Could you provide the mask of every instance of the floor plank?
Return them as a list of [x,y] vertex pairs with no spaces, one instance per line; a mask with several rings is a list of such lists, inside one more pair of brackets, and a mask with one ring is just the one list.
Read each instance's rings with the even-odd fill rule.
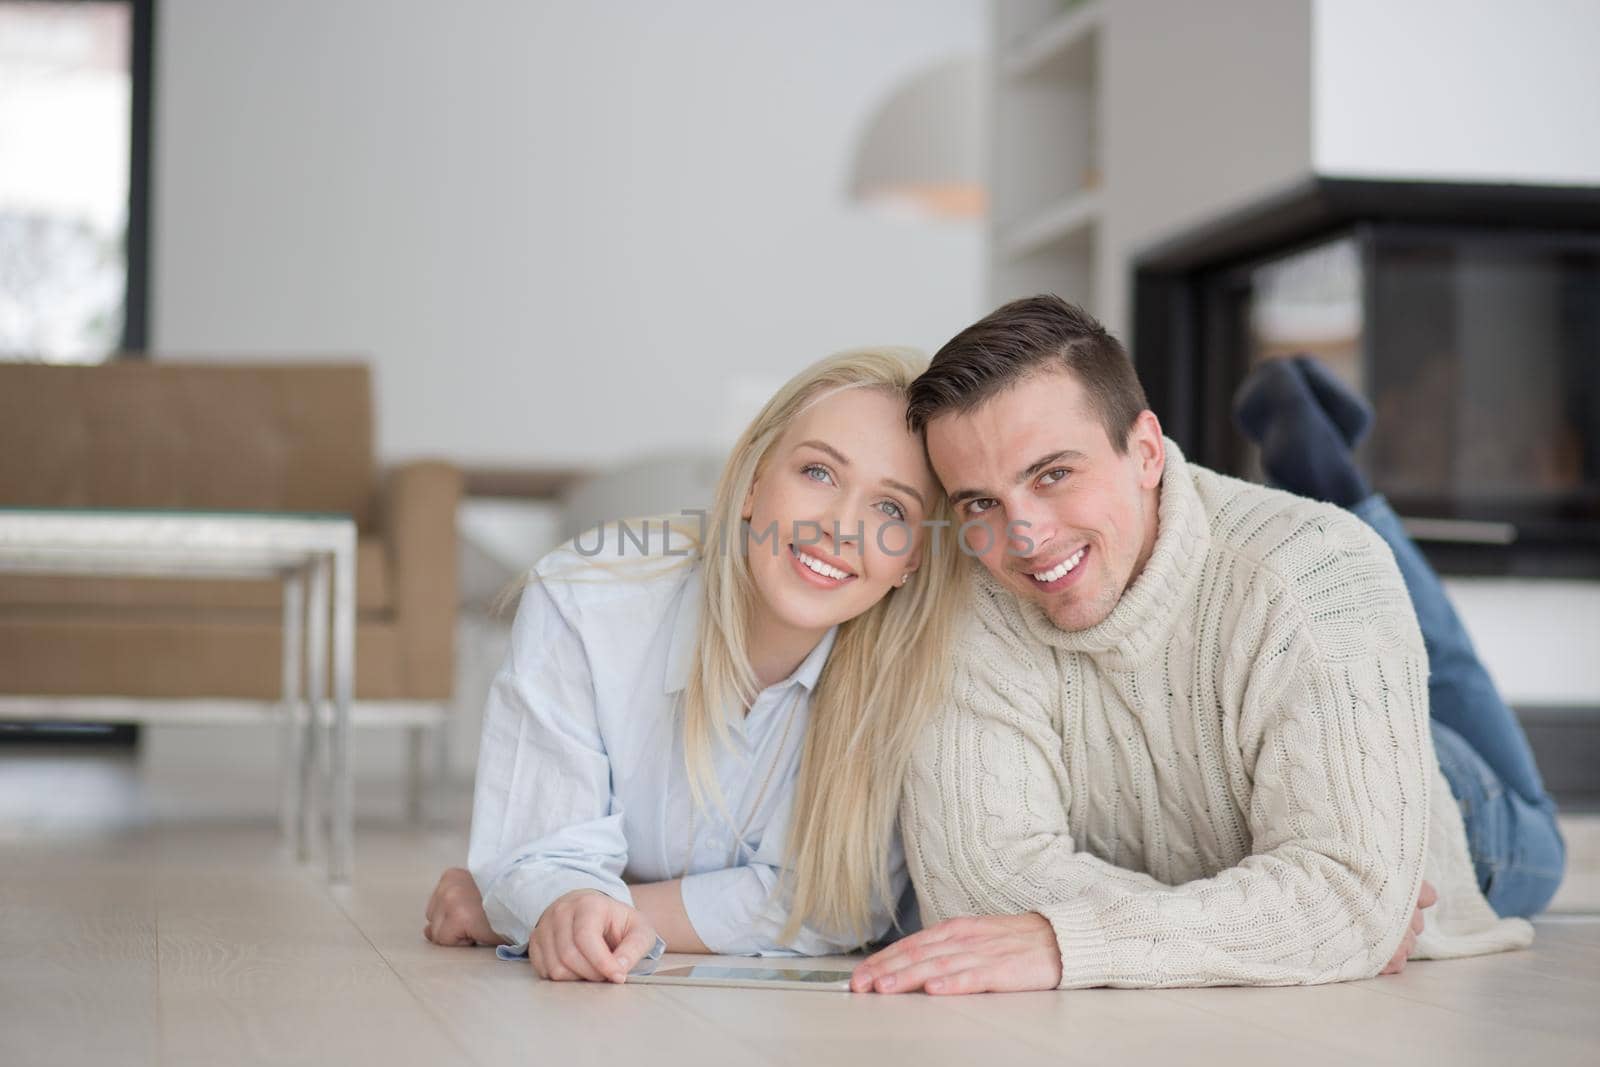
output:
[[[1533,947],[1520,953],[1413,964],[1401,975],[1365,984],[1371,991],[1416,1005],[1436,1007],[1451,1013],[1459,1020],[1487,1023],[1530,1040],[1535,1036],[1546,1036],[1575,1042],[1589,1050],[1583,1062],[1592,1063],[1600,1052],[1600,990],[1588,977],[1593,974],[1593,950],[1585,950],[1577,956],[1582,965],[1561,963],[1551,942],[1569,944],[1562,926],[1541,926]],[[1548,968],[1539,970],[1526,964],[1543,955]]]
[[[1348,1062],[1407,1065],[1429,1062],[1495,1066],[1526,1059],[1542,1064],[1589,1063],[1594,1056],[1594,1032],[1587,1037],[1544,1033],[1526,1021],[1489,1020],[1434,1003],[1423,996],[1406,996],[1391,991],[1406,983],[1404,975],[1312,988],[1231,988],[1162,991],[1161,996],[1225,1018],[1246,1020],[1301,1043],[1334,1053]],[[1412,963],[1406,973],[1425,965]]]
[[166,828],[161,834],[157,883],[163,1060],[172,1064],[384,1062],[459,1062],[465,1054],[330,896],[316,868],[297,867],[281,855],[275,833],[244,829]]
[[[80,841],[76,846],[8,844],[0,861],[0,1064],[91,1063],[104,1066],[157,1063],[160,1053],[156,1013],[158,987],[156,891],[136,840]],[[99,852],[91,872],[81,858],[82,847]]]

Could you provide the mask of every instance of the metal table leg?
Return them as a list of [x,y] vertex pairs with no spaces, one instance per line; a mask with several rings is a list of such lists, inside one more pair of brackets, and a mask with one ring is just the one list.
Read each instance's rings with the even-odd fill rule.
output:
[[302,568],[294,568],[283,575],[282,674],[282,705],[280,731],[280,825],[284,839],[296,856],[302,853],[300,830],[302,796],[300,779],[303,738],[302,720],[304,713],[303,676],[305,575]]
[[331,569],[328,557],[318,554],[309,569],[309,589],[307,598],[306,645],[307,710],[300,766],[302,824],[299,857],[302,861],[309,860],[309,843],[317,836],[321,790],[313,788],[313,777],[320,758],[320,741],[327,690],[329,584]]
[[353,870],[353,784],[350,765],[350,717],[354,683],[355,633],[355,533],[352,527],[341,536],[333,561],[333,692],[334,717],[331,744],[332,825],[329,878],[334,884],[348,884]]

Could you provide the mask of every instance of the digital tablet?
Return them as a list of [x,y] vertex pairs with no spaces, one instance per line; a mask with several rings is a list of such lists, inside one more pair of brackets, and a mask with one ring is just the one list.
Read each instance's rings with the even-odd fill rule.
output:
[[716,965],[691,965],[661,968],[648,975],[629,975],[626,983],[748,987],[752,988],[810,990],[840,992],[849,992],[850,971],[829,970],[728,967]]

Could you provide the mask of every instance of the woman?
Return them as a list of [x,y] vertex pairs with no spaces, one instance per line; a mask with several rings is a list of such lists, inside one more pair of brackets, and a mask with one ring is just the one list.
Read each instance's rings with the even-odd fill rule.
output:
[[960,554],[929,536],[950,516],[917,437],[905,425],[905,392],[925,362],[902,350],[861,350],[822,360],[785,385],[738,440],[724,470],[703,532],[651,523],[645,536],[585,535],[542,560],[521,598],[507,661],[491,689],[482,735],[468,867],[445,872],[429,903],[426,936],[439,944],[522,944],[542,978],[620,982],[638,960],[664,951],[825,954],[850,950],[885,934],[907,878],[894,823],[908,752],[926,711],[938,702],[947,629],[958,610]]

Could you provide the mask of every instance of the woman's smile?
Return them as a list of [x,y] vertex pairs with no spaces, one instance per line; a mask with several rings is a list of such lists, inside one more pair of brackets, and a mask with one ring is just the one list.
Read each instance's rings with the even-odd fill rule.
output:
[[792,566],[803,579],[819,588],[834,589],[854,581],[857,574],[824,558],[818,553],[789,544],[788,549]]

